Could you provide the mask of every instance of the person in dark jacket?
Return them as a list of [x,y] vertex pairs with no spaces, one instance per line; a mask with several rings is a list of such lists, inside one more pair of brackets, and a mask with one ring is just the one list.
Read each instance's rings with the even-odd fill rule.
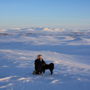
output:
[[46,62],[43,60],[42,55],[38,55],[36,60],[35,61],[34,65],[35,63],[35,74],[42,74],[43,70],[42,69],[45,64],[46,66]]

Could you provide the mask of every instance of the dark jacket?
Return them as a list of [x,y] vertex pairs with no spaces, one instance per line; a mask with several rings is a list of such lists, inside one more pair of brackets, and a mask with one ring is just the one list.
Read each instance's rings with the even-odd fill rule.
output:
[[45,65],[46,64],[44,60],[42,59],[43,60],[36,59],[35,62],[35,71],[38,72],[42,72],[42,68],[44,64]]

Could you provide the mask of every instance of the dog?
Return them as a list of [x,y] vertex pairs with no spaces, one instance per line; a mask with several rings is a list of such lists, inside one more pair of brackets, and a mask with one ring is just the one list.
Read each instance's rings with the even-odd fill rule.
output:
[[45,70],[49,69],[51,73],[52,76],[54,68],[54,63],[49,63],[51,64],[47,64],[43,65],[42,70],[43,73],[45,73]]

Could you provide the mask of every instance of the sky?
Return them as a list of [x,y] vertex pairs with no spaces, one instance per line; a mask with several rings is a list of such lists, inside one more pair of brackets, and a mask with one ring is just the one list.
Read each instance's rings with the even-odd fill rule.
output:
[[20,27],[37,26],[52,26],[69,27],[90,27],[90,0],[0,0],[0,28],[11,27]]

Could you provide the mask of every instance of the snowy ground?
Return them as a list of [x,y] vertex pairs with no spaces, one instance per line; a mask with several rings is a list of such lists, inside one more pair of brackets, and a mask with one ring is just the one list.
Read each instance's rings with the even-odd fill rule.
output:
[[[83,31],[83,30],[78,31],[73,31],[69,30],[69,31],[62,29],[57,29],[39,28],[26,28],[22,29],[16,28],[18,29],[7,29],[9,30],[1,29],[0,32],[0,90],[57,90],[55,89],[60,90],[90,90],[90,31],[89,33],[90,30]],[[34,69],[34,64],[33,64],[35,59],[38,54],[42,54],[44,58],[44,60],[48,63],[52,62],[55,63],[55,67],[54,74],[51,76],[49,71],[45,71],[47,72],[43,75],[32,75],[32,73]]]

